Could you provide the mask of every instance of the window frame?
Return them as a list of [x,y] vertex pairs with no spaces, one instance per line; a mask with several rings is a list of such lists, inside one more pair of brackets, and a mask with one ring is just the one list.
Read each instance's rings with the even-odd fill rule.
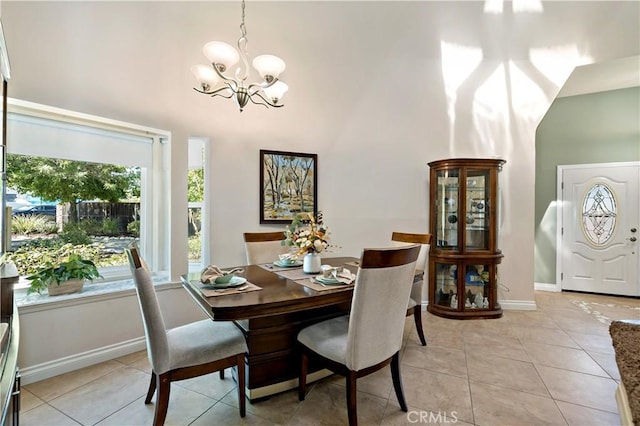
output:
[[[57,129],[73,128],[75,132],[86,127],[87,133],[94,132],[109,135],[148,140],[151,145],[150,166],[141,166],[140,191],[140,207],[141,225],[139,243],[140,249],[153,273],[167,275],[171,261],[171,253],[168,249],[170,212],[161,206],[167,206],[170,181],[170,169],[166,167],[169,156],[171,133],[167,131],[62,109],[20,100],[8,98],[8,129],[11,128],[13,120],[46,120],[55,125]],[[132,277],[128,266],[101,268],[105,283]],[[20,149],[15,149],[17,142],[8,137],[8,153],[21,154]],[[96,156],[94,162],[102,162],[96,153],[91,153]],[[41,156],[52,157],[47,154]]]

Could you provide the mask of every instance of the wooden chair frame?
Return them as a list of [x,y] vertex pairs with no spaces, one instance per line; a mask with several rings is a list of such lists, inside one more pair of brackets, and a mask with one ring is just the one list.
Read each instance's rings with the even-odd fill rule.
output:
[[[144,402],[147,404],[151,403],[152,398],[157,388],[158,392],[156,403],[153,424],[157,426],[164,424],[167,415],[171,384],[173,382],[197,377],[215,372],[219,372],[220,378],[224,378],[224,369],[233,367],[237,367],[237,383],[240,416],[245,418],[246,412],[245,381],[245,353],[243,352],[228,357],[202,364],[173,369],[160,374],[152,370],[148,391]],[[135,270],[142,268],[146,269],[137,248],[133,247],[126,250],[131,264]]]
[[248,232],[243,234],[244,237],[244,241],[249,243],[256,242],[264,242],[285,240],[285,234],[281,230],[277,232],[260,232],[252,233]]
[[[357,379],[366,376],[391,364],[392,380],[396,396],[402,411],[407,412],[408,410],[403,390],[400,371],[399,350],[390,357],[376,364],[357,371],[349,369],[346,365],[332,360],[317,353],[300,342],[298,346],[301,353],[301,358],[298,391],[298,397],[301,402],[306,396],[307,373],[310,358],[333,372],[346,377],[346,394],[349,426],[357,426]],[[416,260],[419,250],[419,246],[415,246],[407,250],[395,251],[370,250],[368,255],[363,255],[361,262],[361,268],[381,268],[406,264]]]

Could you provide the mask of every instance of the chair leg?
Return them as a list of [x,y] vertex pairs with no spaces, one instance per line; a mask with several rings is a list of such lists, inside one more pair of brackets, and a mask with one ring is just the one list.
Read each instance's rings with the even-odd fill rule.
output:
[[404,397],[401,378],[400,373],[399,352],[396,352],[392,358],[391,367],[392,379],[395,392],[400,406],[403,413],[408,411],[407,405]]
[[422,345],[422,346],[426,346],[427,345],[423,330],[421,314],[421,306],[422,305],[418,304],[413,308],[413,314],[417,332]]
[[237,377],[238,395],[240,416],[243,418],[246,414],[246,406],[245,385],[246,387],[245,378],[245,370],[244,353],[237,356]]
[[158,388],[158,394],[156,402],[154,421],[153,422],[155,426],[160,426],[164,425],[168,409],[169,398],[170,394],[170,389],[171,385],[170,380],[166,373],[159,375],[157,382]]
[[156,388],[156,373],[152,370],[151,375],[150,383],[147,394],[145,401],[145,404],[149,404],[155,392]]
[[225,370],[223,369],[222,368],[219,372],[219,376],[221,380],[224,380],[225,376]]
[[308,357],[303,351],[301,358],[300,373],[299,378],[298,395],[299,401],[304,401],[306,394],[306,384],[308,364]]
[[357,388],[356,386],[357,376],[355,371],[350,371],[347,377],[346,389],[347,395],[347,405],[349,426],[357,426]]

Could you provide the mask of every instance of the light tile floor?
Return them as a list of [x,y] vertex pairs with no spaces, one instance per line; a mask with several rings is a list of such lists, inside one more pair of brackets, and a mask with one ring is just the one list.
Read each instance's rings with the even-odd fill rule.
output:
[[[360,425],[450,424],[469,425],[620,425],[614,393],[620,379],[608,330],[611,319],[640,319],[640,299],[573,293],[536,292],[537,311],[506,311],[501,319],[462,321],[445,319],[424,313],[422,317],[429,346],[420,346],[411,317],[406,322],[401,369],[409,413],[400,411],[392,386],[389,369],[385,369],[358,381],[358,412]],[[21,425],[148,425],[152,422],[154,405],[143,403],[149,379],[149,365],[144,351],[23,387],[20,418]],[[338,377],[329,377],[311,386],[305,402],[298,402],[296,391],[289,391],[254,404],[247,404],[247,417],[242,419],[238,416],[235,384],[228,373],[224,381],[215,374],[173,384],[166,425],[341,425],[347,423],[344,380]]]

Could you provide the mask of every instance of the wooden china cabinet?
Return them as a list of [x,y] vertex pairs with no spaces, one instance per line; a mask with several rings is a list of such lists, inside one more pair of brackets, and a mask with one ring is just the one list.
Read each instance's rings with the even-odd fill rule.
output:
[[502,317],[502,310],[497,300],[498,268],[504,255],[498,248],[498,218],[499,206],[498,175],[505,161],[500,159],[479,159],[459,158],[430,162],[430,231],[432,235],[429,265],[429,298],[428,311],[439,316],[456,319],[497,318]]

